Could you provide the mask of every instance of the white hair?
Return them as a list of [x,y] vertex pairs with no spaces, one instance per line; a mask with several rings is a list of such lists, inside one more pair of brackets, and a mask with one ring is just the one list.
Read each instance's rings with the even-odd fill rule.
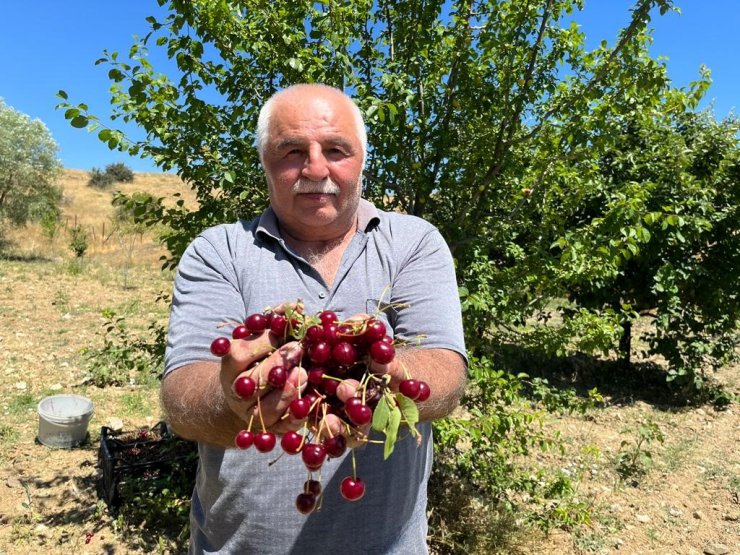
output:
[[367,133],[363,117],[359,108],[352,99],[347,94],[340,90],[330,86],[321,84],[296,84],[277,92],[267,100],[261,109],[258,118],[255,145],[261,161],[268,141],[269,129],[270,121],[276,100],[285,94],[298,88],[305,88],[331,92],[343,96],[348,100],[355,122],[357,139],[361,142],[363,167],[367,154]]

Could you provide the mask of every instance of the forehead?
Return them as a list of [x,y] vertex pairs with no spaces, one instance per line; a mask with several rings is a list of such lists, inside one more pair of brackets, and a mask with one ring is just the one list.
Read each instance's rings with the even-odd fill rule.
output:
[[295,144],[315,141],[323,143],[350,143],[355,144],[359,142],[354,114],[344,99],[316,97],[302,97],[295,94],[277,101],[270,118],[268,142],[273,146],[286,143]]

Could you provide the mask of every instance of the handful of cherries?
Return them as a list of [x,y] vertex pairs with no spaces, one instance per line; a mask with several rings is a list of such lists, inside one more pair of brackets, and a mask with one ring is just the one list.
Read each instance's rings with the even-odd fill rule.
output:
[[[384,366],[394,360],[396,347],[382,320],[371,316],[343,321],[333,311],[323,311],[314,316],[304,315],[300,309],[291,306],[284,310],[268,310],[250,315],[232,330],[232,339],[242,339],[268,332],[280,346],[290,341],[298,341],[304,353],[299,364],[306,370],[307,382],[297,398],[290,403],[288,411],[293,418],[305,421],[302,430],[285,432],[279,439],[284,454],[300,456],[310,474],[296,500],[296,507],[302,514],[309,514],[319,507],[322,493],[321,481],[314,479],[313,473],[319,471],[326,460],[343,456],[349,447],[346,438],[350,437],[361,444],[368,441],[367,427],[384,434],[384,455],[387,459],[392,453],[401,424],[405,424],[412,435],[418,435],[415,426],[418,421],[417,403],[427,400],[431,393],[428,384],[407,375],[398,385],[398,391],[391,391],[389,374],[377,374],[371,371],[372,361]],[[260,384],[259,373],[253,373],[257,378],[241,375],[234,384],[234,390],[239,397],[248,399],[285,386],[291,368],[277,365],[269,369],[265,382]],[[266,429],[260,418],[261,431],[252,431],[252,420],[235,438],[235,445],[241,449],[255,448],[262,453],[272,452],[278,441],[276,434]],[[365,485],[355,472],[341,481],[340,490],[342,497],[350,501],[360,500],[365,492]],[[211,343],[211,352],[220,358],[228,354],[231,347],[231,339],[220,336]],[[343,401],[337,395],[337,389],[346,379],[357,385],[355,395]],[[330,413],[340,420],[343,430],[342,434],[332,434],[323,421]],[[259,399],[256,412],[259,416]]]

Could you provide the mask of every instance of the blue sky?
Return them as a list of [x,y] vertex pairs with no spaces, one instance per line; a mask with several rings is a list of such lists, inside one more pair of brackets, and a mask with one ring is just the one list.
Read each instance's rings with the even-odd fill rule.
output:
[[[105,50],[126,52],[133,41],[131,36],[143,34],[149,29],[144,17],[161,12],[155,0],[4,0],[0,20],[0,97],[11,107],[45,123],[60,147],[60,157],[65,167],[88,170],[121,161],[135,171],[158,171],[150,161],[133,158],[110,150],[87,131],[72,128],[55,106],[59,100],[54,96],[59,89],[67,90],[73,103],[86,102],[94,114],[102,117],[110,112],[106,66],[93,65]],[[705,104],[713,103],[718,119],[740,109],[740,0],[676,0],[682,15],[673,12],[653,18],[654,42],[651,50],[652,56],[666,56],[669,73],[675,85],[686,86],[697,78],[701,64],[711,68],[713,81]],[[586,0],[585,10],[577,17],[588,37],[591,48],[604,38],[612,45],[617,30],[628,22],[632,0]],[[155,68],[161,68],[154,57]]]

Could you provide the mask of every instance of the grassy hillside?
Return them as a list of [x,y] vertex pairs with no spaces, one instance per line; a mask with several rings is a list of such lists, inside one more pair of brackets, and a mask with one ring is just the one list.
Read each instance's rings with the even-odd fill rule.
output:
[[[134,181],[130,183],[116,183],[105,189],[94,188],[88,185],[90,175],[87,171],[72,169],[65,169],[57,183],[63,192],[61,228],[56,238],[52,240],[45,236],[40,224],[30,224],[23,228],[10,230],[6,237],[10,240],[10,250],[20,256],[61,257],[70,255],[68,230],[78,224],[87,231],[89,246],[87,256],[98,255],[116,257],[122,250],[121,239],[113,231],[112,217],[115,211],[111,203],[114,193],[118,191],[128,194],[136,192],[147,192],[157,197],[169,198],[175,193],[180,193],[189,207],[195,205],[195,196],[191,189],[186,186],[177,175],[160,173],[136,173]],[[157,260],[163,252],[152,235],[145,235],[139,238],[140,254],[150,259]]]

